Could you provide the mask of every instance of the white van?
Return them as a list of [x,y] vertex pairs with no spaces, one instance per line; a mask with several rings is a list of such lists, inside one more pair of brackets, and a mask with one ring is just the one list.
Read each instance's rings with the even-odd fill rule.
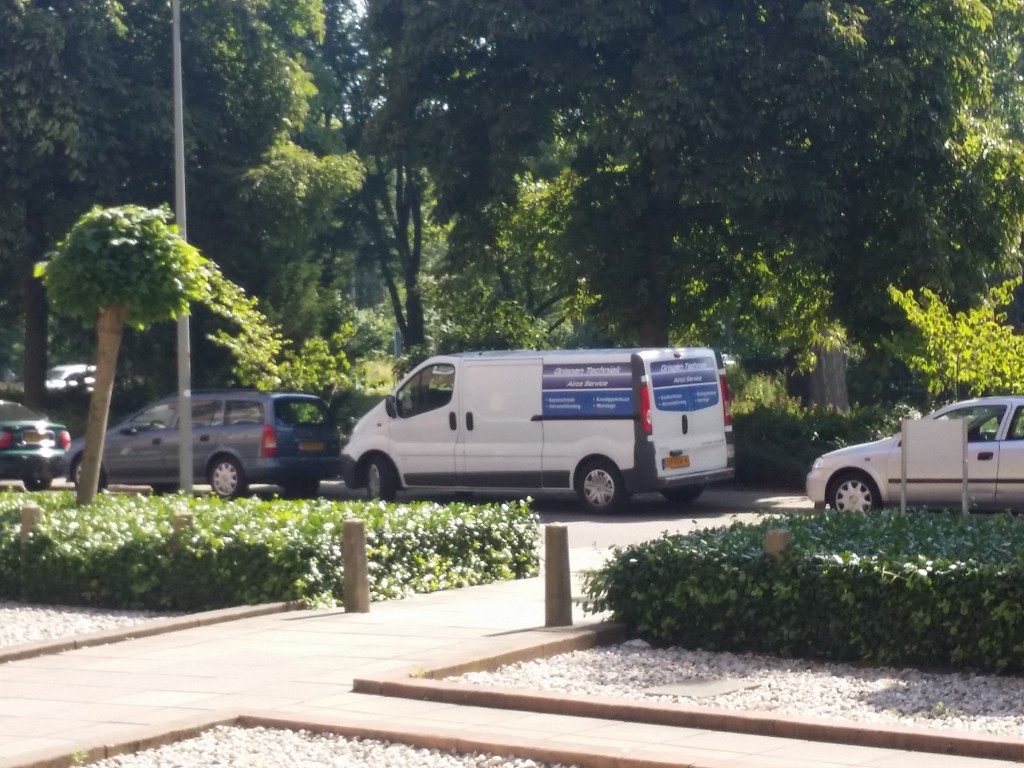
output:
[[398,491],[576,492],[591,511],[610,511],[621,507],[633,492],[659,491],[674,502],[696,500],[708,482],[734,476],[734,449],[727,388],[721,355],[708,348],[660,348],[554,351],[475,352],[433,357],[417,367],[379,404],[359,420],[342,452],[342,473],[349,488],[367,488],[371,498],[392,500]]

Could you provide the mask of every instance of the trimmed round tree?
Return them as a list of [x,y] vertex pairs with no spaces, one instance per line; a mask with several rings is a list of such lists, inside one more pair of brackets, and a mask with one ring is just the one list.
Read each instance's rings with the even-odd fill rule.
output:
[[125,324],[141,330],[156,322],[175,318],[188,310],[190,302],[206,298],[209,278],[208,263],[197,250],[180,237],[168,207],[150,209],[133,205],[107,208],[95,207],[78,220],[47,261],[37,265],[36,274],[42,279],[55,310],[74,317],[97,329],[97,368],[86,428],[86,444],[77,487],[78,503],[87,505],[95,498],[118,354]]

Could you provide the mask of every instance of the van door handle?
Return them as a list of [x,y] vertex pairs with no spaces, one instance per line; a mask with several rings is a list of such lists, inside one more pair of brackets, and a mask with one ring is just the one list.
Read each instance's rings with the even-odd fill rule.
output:
[[208,434],[204,434],[199,437],[199,442],[209,442],[210,438]]
[[466,425],[468,430],[472,431],[474,428],[474,421],[472,412],[467,412],[466,417]]
[[160,445],[162,441],[162,438],[157,437],[153,438],[152,443],[154,445]]
[[977,457],[979,461],[986,461],[994,459],[994,453],[990,451],[984,451],[979,453]]
[[688,431],[688,418],[685,414],[681,416],[682,429],[682,433],[687,435]]
[[449,412],[449,425],[451,430],[454,431],[457,429],[457,421],[455,412]]

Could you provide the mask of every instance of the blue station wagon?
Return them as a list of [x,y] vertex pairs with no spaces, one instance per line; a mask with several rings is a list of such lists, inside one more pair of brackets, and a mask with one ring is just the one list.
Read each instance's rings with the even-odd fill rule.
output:
[[[194,392],[192,401],[193,481],[209,484],[216,495],[228,499],[246,494],[250,484],[274,484],[290,497],[316,496],[321,481],[340,476],[340,436],[325,402],[312,394],[230,391]],[[106,432],[100,477],[100,487],[113,483],[151,485],[157,493],[177,490],[179,483],[178,397],[171,395],[144,408]],[[64,458],[64,475],[72,482],[78,482],[85,439],[74,440]]]

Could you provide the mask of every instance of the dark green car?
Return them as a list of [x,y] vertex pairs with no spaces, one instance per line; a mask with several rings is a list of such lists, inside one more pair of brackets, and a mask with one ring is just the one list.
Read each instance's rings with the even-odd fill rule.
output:
[[0,479],[17,479],[23,482],[27,490],[34,491],[48,489],[54,478],[60,476],[64,454],[71,441],[70,436],[64,425],[51,422],[47,418],[16,402],[0,400]]

